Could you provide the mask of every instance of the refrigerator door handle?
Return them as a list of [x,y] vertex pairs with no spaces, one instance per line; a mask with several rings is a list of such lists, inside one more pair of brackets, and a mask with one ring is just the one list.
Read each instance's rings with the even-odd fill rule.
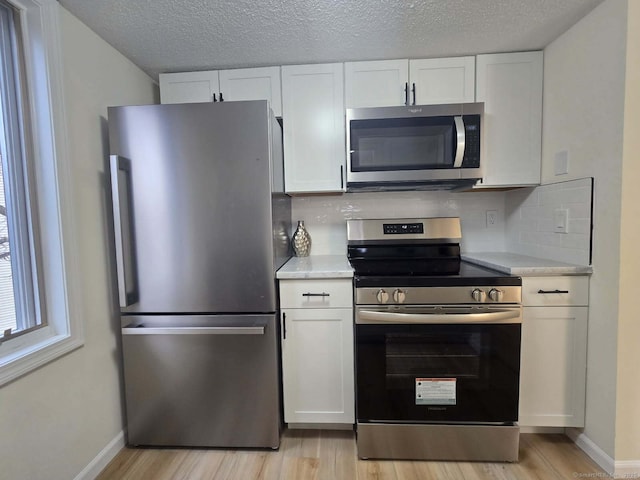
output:
[[143,327],[123,328],[122,335],[264,335],[265,331],[265,326],[252,326],[250,327],[179,327],[147,328]]
[[[111,188],[113,207],[115,240],[116,264],[118,287],[118,294],[120,307],[126,307],[133,304],[137,301],[137,292],[133,287],[135,283],[135,263],[133,260],[133,236],[130,224],[129,211],[124,212],[129,206],[128,200],[123,207],[121,200],[121,188],[125,188],[128,196],[128,184],[124,185],[120,185],[119,174],[120,170],[128,176],[130,175],[130,166],[128,161],[124,158],[117,155],[110,155],[110,166]],[[127,220],[127,227],[130,244],[130,256],[132,257],[127,268],[126,260],[125,231],[123,227],[123,220]],[[131,286],[131,290],[127,287]]]

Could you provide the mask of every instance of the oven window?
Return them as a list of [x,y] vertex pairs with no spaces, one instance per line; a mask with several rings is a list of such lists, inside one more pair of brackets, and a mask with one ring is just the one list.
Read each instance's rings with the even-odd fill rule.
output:
[[406,170],[423,170],[443,168],[451,168],[453,164],[456,138],[453,117],[426,117],[422,118],[376,119],[372,120],[354,120],[350,121],[351,155],[351,171],[356,172]]
[[449,334],[443,332],[427,334],[390,334],[385,336],[385,359],[386,381],[388,388],[402,388],[403,383],[419,378],[463,378],[480,380],[488,376],[480,370],[487,367],[487,363],[482,361],[483,349],[490,348],[490,337],[483,338],[482,332],[458,332]]
[[519,384],[520,324],[464,325],[438,325],[356,325],[357,416],[359,421],[444,422],[517,422]]

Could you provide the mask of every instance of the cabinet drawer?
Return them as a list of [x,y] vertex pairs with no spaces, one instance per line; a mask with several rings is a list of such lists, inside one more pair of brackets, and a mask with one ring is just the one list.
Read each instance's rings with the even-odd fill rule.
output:
[[524,306],[588,306],[589,277],[585,276],[551,276],[549,277],[523,277],[522,294],[522,302]]
[[352,283],[352,279],[334,279],[308,280],[280,280],[280,292],[281,308],[351,308],[353,304]]

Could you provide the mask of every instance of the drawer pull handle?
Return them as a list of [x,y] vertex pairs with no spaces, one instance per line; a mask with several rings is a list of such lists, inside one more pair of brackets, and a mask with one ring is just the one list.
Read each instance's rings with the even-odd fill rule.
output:
[[539,291],[538,289],[538,294],[567,294],[570,292],[567,290],[557,290],[559,289],[553,290],[544,290],[540,289]]
[[322,292],[324,293],[303,293],[302,296],[305,297],[328,297],[331,295],[328,293]]

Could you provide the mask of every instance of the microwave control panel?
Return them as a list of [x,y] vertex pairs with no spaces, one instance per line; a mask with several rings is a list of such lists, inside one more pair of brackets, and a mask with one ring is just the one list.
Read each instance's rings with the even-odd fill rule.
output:
[[464,115],[463,120],[465,127],[465,150],[462,165],[463,168],[478,168],[480,165],[480,139],[481,135],[480,128],[480,115]]

